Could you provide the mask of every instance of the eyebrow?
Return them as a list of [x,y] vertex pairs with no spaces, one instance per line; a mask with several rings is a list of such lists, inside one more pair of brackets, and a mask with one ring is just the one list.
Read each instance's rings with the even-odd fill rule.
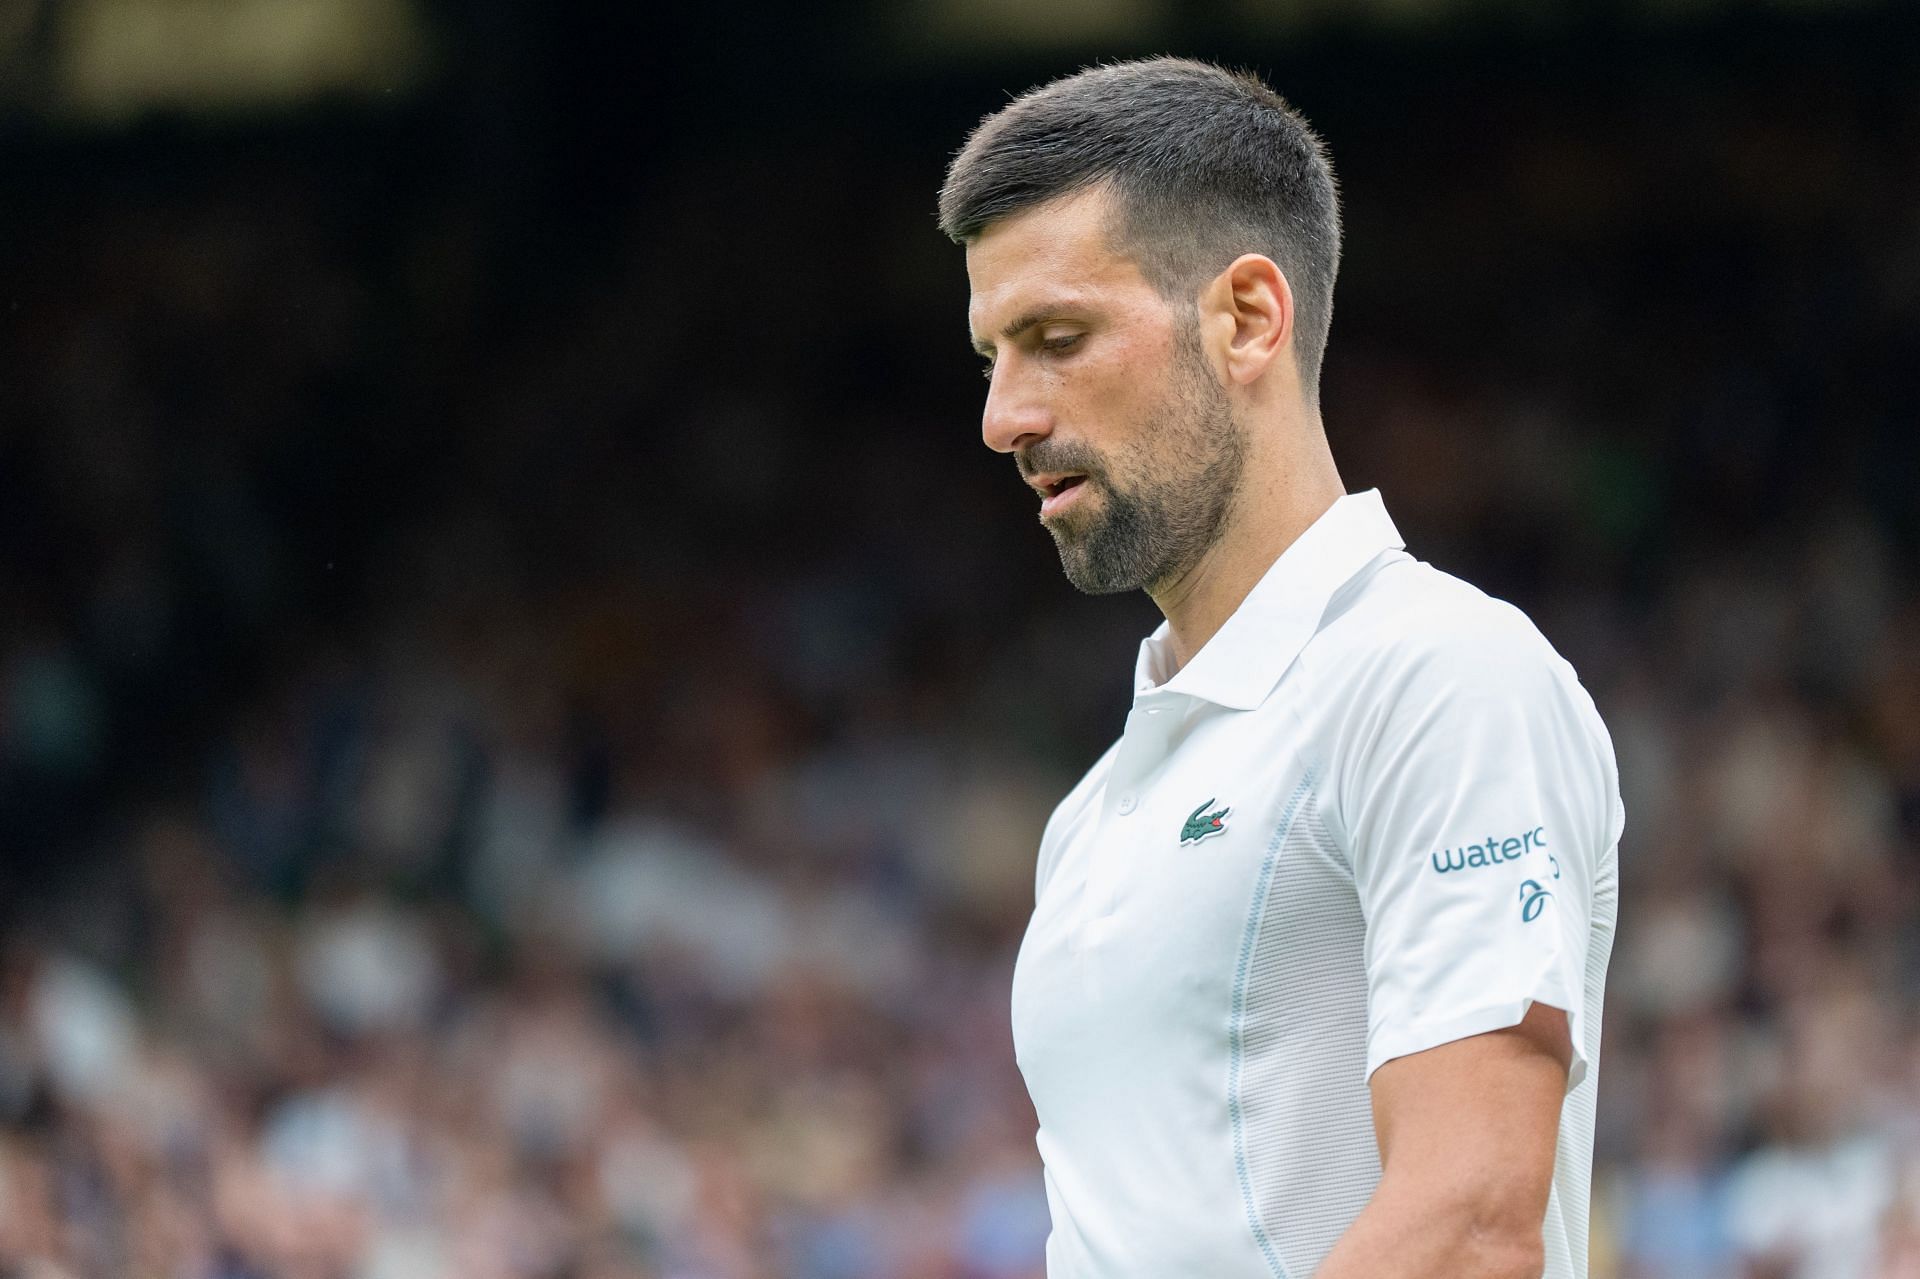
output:
[[[999,336],[1002,341],[1012,341],[1028,330],[1057,316],[1066,304],[1059,302],[1049,302],[1032,308],[1022,313],[1012,322],[1003,328]],[[993,345],[983,339],[974,337],[971,344],[975,352],[984,357],[990,357],[994,351]]]

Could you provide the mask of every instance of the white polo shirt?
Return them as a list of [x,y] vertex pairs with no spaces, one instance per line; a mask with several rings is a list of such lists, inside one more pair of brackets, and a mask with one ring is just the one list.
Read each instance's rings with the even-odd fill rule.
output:
[[1341,498],[1279,558],[1221,630],[1170,680],[1166,626],[1143,643],[1125,733],[1059,805],[1040,844],[1036,907],[1015,968],[1012,1015],[1018,1061],[1036,1106],[1053,1228],[1046,1252],[1050,1279],[1307,1279],[1367,1202],[1381,1173],[1366,1080],[1386,1060],[1517,1023],[1536,999],[1568,1013],[1575,1052],[1544,1231],[1547,1279],[1587,1275],[1587,1224],[1602,991],[1614,927],[1622,808],[1610,738],[1574,673],[1519,610],[1409,556],[1376,491]]

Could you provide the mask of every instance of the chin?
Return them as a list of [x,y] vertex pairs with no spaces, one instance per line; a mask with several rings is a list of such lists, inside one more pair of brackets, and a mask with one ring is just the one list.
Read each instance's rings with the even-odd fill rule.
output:
[[1088,554],[1084,540],[1070,542],[1055,535],[1064,574],[1072,586],[1084,593],[1092,595],[1105,595],[1125,593],[1141,589],[1144,584],[1138,574],[1125,571],[1118,566],[1096,559]]
[[1062,559],[1067,579],[1074,588],[1085,594],[1099,596],[1128,593],[1141,588],[1140,584],[1124,579],[1095,577],[1079,570],[1085,567]]

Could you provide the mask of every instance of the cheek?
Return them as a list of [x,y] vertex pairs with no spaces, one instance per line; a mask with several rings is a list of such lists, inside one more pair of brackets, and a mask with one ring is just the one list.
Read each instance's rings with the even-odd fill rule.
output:
[[1063,393],[1072,398],[1091,439],[1107,447],[1134,453],[1151,450],[1154,423],[1163,418],[1173,385],[1166,351],[1154,343],[1111,343],[1096,359],[1088,358],[1076,372],[1079,376],[1064,379]]

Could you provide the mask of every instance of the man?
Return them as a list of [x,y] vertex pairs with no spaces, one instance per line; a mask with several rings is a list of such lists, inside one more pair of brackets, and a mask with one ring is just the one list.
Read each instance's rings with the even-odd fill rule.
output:
[[1012,986],[1016,1054],[1036,1105],[1052,1220],[1050,1276],[1158,1279],[1479,1279],[1584,1276],[1601,994],[1614,926],[1621,807],[1610,740],[1574,674],[1519,611],[1407,555],[1377,493],[1345,496],[1319,417],[1318,378],[1340,245],[1336,187],[1321,143],[1283,101],[1258,81],[1195,62],[1161,59],[1094,68],[1033,91],[982,122],[953,162],[940,198],[943,229],[966,248],[974,345],[989,360],[984,440],[1017,460],[1072,582],[1089,593],[1146,589],[1167,620],[1140,648],[1134,704],[1120,739],[1061,803],[1041,839],[1036,904]]

